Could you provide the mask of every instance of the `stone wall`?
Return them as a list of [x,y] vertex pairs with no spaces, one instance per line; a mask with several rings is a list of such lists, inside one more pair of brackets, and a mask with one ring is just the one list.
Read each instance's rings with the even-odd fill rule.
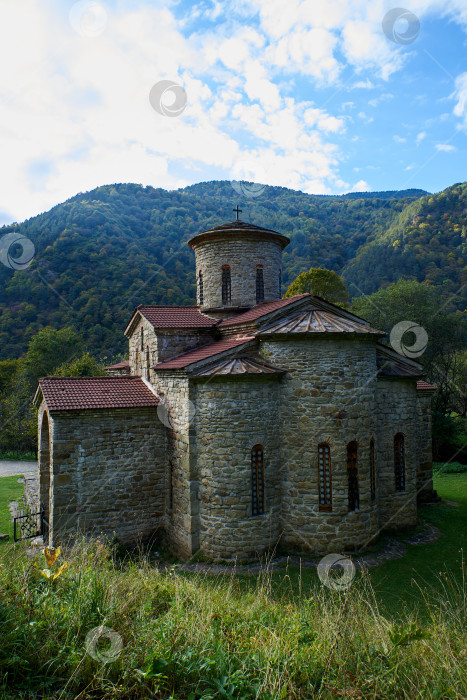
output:
[[[384,530],[392,530],[415,525],[417,521],[416,490],[419,461],[419,427],[416,384],[415,379],[379,378],[377,384],[376,398],[377,432],[377,484],[380,508],[379,513],[380,518],[379,527]],[[394,436],[399,433],[404,435],[405,455],[405,491],[397,493],[395,482],[394,447]]]
[[192,556],[199,548],[199,506],[197,497],[198,487],[196,472],[196,465],[192,449],[193,415],[194,404],[191,387],[183,371],[162,371],[155,374],[154,383],[158,393],[164,403],[164,408],[159,407],[159,414],[163,421],[161,425],[166,437],[167,448],[165,486],[165,527],[174,550],[181,556],[186,558]]
[[[92,410],[54,413],[51,454],[50,538],[55,545],[79,531],[90,533],[104,533],[112,537],[114,533],[121,542],[128,542],[151,536],[162,523],[164,511],[165,435],[154,408],[133,409]],[[40,419],[44,410],[42,406],[39,415]]]
[[[151,381],[155,380],[153,370],[147,371],[147,361],[146,348],[149,347],[150,353],[150,367],[213,341],[212,332],[208,329],[155,329],[150,322],[144,318],[136,325],[129,341],[129,355],[131,374],[143,376]],[[144,348],[141,352],[141,327],[144,332]]]
[[222,306],[222,265],[228,265],[231,269],[231,306],[251,307],[256,305],[256,265],[263,265],[264,291],[264,301],[270,301],[280,298],[281,294],[279,290],[279,272],[281,268],[282,251],[281,245],[271,240],[235,239],[234,234],[229,233],[225,241],[220,240],[208,241],[197,244],[195,249],[196,261],[197,303],[200,304],[198,279],[200,269],[203,274],[204,301],[202,306],[203,310]]
[[162,330],[157,330],[157,362],[163,362],[189,351],[213,342],[212,332],[208,329],[176,330],[164,329]]
[[[150,374],[147,362],[146,348],[149,347],[150,355],[150,361],[149,366],[155,365],[158,360],[158,348],[156,332],[151,323],[142,317],[140,321],[135,327],[129,341],[129,354],[130,370],[132,375],[142,376],[149,380]],[[141,349],[141,328],[144,333],[143,340],[143,349]]]
[[419,465],[417,473],[417,499],[421,502],[426,502],[438,497],[433,488],[432,440],[432,409],[431,404],[433,392],[417,390],[416,396],[417,402],[418,430],[418,445]]
[[[196,427],[196,449],[199,482],[200,534],[200,549],[203,554],[214,559],[235,558],[242,560],[262,553],[265,549],[277,545],[280,533],[280,452],[279,401],[279,382],[277,377],[236,375],[195,381]],[[251,449],[259,443],[264,450],[265,513],[252,517]]]
[[[369,442],[375,431],[374,396],[376,381],[375,339],[364,336],[301,336],[297,335],[282,339],[263,340],[262,347],[266,360],[276,366],[289,369],[281,383],[280,409],[281,443],[282,511],[283,542],[288,549],[315,552],[340,551],[364,545],[376,535],[378,522],[377,502],[372,503],[370,497]],[[332,512],[324,512],[319,510],[318,483],[318,446],[322,442],[330,445],[332,480]],[[347,445],[357,440],[360,502],[359,509],[349,513],[348,502]]]

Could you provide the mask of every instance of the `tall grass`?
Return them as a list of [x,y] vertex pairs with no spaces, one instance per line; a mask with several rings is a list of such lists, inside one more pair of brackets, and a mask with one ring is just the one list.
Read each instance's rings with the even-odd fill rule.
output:
[[[157,570],[142,553],[122,561],[108,545],[99,541],[78,543],[60,557],[69,566],[53,584],[40,576],[36,564],[44,565],[42,557],[28,558],[22,545],[3,549],[0,574],[0,698],[23,698],[175,698],[179,699],[250,698],[451,698],[467,696],[466,661],[466,587],[446,576],[442,599],[424,591],[429,623],[423,624],[410,613],[402,625],[382,616],[366,574],[358,574],[349,590],[341,594],[318,584],[299,595],[287,583],[287,571],[278,588],[267,571],[250,587],[238,576],[187,575],[175,569]],[[120,635],[124,648],[112,663],[102,663],[85,651],[85,636],[94,628],[104,625]],[[105,653],[104,638],[95,648]]]

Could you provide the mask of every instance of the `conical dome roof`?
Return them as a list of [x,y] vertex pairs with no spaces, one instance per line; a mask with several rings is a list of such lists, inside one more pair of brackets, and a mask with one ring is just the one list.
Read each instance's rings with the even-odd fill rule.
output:
[[199,243],[203,242],[210,239],[221,238],[225,238],[226,236],[252,238],[272,238],[284,248],[289,244],[290,240],[289,238],[275,231],[268,229],[246,222],[240,220],[236,220],[231,222],[221,224],[210,229],[197,234],[187,242],[192,249]]

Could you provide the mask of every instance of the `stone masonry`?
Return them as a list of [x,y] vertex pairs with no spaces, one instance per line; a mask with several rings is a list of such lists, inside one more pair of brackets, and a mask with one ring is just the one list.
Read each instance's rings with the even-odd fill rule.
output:
[[[384,334],[349,312],[308,293],[282,300],[279,291],[282,250],[289,240],[281,234],[238,221],[200,233],[189,242],[196,254],[196,273],[203,272],[203,306],[190,307],[138,306],[125,331],[129,344],[129,362],[110,367],[108,378],[42,378],[35,399],[38,410],[40,499],[50,525],[50,542],[56,544],[78,533],[102,533],[126,543],[147,540],[163,530],[173,550],[185,560],[198,553],[213,560],[249,560],[277,548],[314,554],[362,550],[383,531],[411,527],[417,523],[417,499],[433,499],[431,455],[431,397],[436,388],[421,380],[421,366],[402,357],[381,343]],[[324,506],[319,500],[323,477],[318,461],[318,445],[325,445],[330,457],[330,502]],[[231,272],[231,300],[225,305],[222,298],[222,267],[227,264]],[[256,302],[256,267],[263,266],[264,302]]]

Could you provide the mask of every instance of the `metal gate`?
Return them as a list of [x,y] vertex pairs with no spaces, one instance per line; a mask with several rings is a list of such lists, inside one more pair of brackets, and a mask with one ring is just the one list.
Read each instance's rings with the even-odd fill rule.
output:
[[47,535],[48,524],[45,518],[45,513],[43,509],[34,513],[25,513],[22,511],[17,511],[17,512],[13,519],[14,542],[21,540],[30,539],[36,537],[41,536],[45,539],[46,533]]

